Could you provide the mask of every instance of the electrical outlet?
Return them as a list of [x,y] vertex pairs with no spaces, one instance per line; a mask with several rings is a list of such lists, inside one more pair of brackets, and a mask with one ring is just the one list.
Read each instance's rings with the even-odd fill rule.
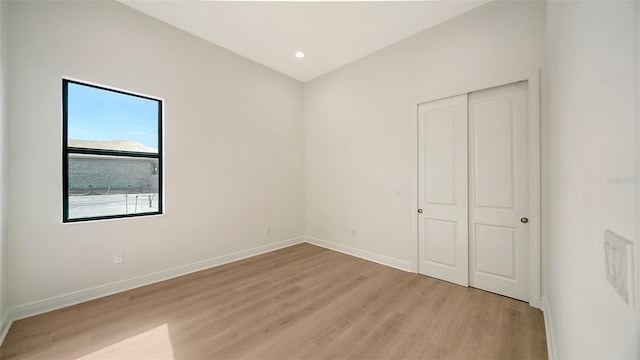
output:
[[352,229],[351,231],[351,235],[354,236],[356,236],[356,229]]
[[121,252],[120,252],[116,254],[114,258],[114,263],[119,264],[119,263],[123,263],[124,261],[123,253]]
[[635,308],[634,269],[634,252],[633,243],[629,240],[612,231],[607,229],[604,234],[605,266],[606,279],[613,287],[625,302]]

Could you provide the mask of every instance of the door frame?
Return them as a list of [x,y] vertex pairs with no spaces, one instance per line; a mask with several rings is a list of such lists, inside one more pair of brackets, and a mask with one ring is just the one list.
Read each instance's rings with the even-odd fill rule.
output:
[[477,84],[435,93],[429,96],[414,100],[411,104],[411,131],[412,137],[411,160],[411,197],[412,205],[411,210],[412,222],[412,241],[415,252],[412,263],[412,272],[418,273],[419,255],[418,222],[417,210],[418,206],[418,106],[423,103],[491,88],[523,81],[528,81],[529,151],[529,168],[530,180],[529,197],[530,201],[529,208],[530,219],[529,234],[529,306],[540,309],[541,287],[541,218],[540,207],[541,197],[540,130],[540,69],[535,69],[522,73],[516,74],[499,79],[481,82]]

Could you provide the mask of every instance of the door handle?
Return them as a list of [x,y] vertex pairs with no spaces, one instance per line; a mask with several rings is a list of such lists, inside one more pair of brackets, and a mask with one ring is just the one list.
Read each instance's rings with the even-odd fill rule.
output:
[[418,209],[417,212],[419,213],[423,213],[423,209]]
[[529,222],[529,219],[527,217],[523,217],[520,219],[521,223],[524,223],[525,224]]

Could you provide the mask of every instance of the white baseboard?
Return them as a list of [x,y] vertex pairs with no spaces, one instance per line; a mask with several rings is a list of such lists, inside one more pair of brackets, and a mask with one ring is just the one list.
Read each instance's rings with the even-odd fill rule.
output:
[[543,312],[544,318],[546,338],[548,351],[548,356],[549,360],[554,360],[559,359],[555,342],[554,330],[552,319],[552,314],[550,304],[544,296],[541,300],[541,308]]
[[315,245],[339,252],[374,262],[391,267],[410,272],[412,271],[412,266],[411,262],[406,261],[378,254],[355,248],[335,243],[325,240],[308,236],[306,236],[306,242]]
[[3,343],[10,328],[14,320],[10,320],[9,313],[11,313],[7,310],[2,317],[0,321],[0,345]]
[[[132,278],[74,292],[11,308],[8,312],[8,320],[13,321],[73,305],[158,282],[185,275],[246,258],[258,255],[304,242],[304,236],[294,238],[258,247],[197,262]],[[9,329],[5,324],[6,329],[2,329],[1,337]]]

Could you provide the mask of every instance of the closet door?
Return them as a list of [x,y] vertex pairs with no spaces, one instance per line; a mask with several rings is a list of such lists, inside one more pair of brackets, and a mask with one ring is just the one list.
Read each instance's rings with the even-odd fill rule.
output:
[[418,211],[419,273],[466,286],[468,285],[468,229],[467,114],[467,94],[418,105],[418,110]]
[[469,95],[469,232],[469,285],[478,288],[526,301],[529,299],[529,245],[528,241],[529,181],[529,165],[527,83],[522,82],[475,92]]

